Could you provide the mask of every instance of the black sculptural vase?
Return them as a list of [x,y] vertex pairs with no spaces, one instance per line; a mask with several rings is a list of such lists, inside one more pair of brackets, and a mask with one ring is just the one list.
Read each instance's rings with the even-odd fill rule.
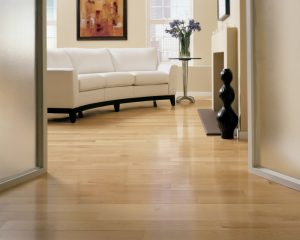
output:
[[221,137],[224,139],[233,139],[234,137],[234,131],[237,126],[238,122],[238,117],[231,107],[231,105],[235,98],[235,94],[233,89],[230,85],[231,82],[233,78],[233,75],[230,69],[223,69],[221,73],[221,80],[223,81],[223,85],[221,88],[219,92],[219,96],[223,102],[223,106],[219,112],[218,111],[217,118],[218,124],[221,131]]

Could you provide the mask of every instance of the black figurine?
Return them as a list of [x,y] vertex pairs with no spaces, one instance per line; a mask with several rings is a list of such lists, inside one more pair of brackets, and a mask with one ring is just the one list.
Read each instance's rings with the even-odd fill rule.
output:
[[217,118],[218,124],[221,131],[221,137],[224,139],[233,139],[234,137],[234,131],[237,126],[238,122],[238,117],[231,107],[231,105],[235,98],[235,94],[233,89],[230,85],[231,82],[233,78],[233,75],[230,69],[223,69],[221,73],[221,80],[223,81],[223,85],[220,90],[219,92],[219,96],[223,102],[223,106],[219,112],[218,111]]

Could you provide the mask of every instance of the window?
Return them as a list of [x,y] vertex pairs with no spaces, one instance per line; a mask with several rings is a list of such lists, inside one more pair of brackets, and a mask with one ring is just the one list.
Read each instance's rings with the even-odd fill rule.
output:
[[149,0],[150,4],[150,35],[149,33],[150,41],[150,46],[157,48],[159,52],[160,59],[167,62],[169,57],[178,57],[178,52],[179,44],[178,39],[172,38],[169,34],[165,33],[165,29],[169,27],[169,22],[175,19],[180,19],[187,20],[193,18],[192,9],[192,0]]
[[57,15],[56,4],[56,0],[47,0],[47,48],[56,48],[57,44],[57,28],[56,23]]

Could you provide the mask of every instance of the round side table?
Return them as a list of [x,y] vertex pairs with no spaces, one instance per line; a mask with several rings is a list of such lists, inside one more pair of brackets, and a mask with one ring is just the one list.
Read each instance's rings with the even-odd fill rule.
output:
[[182,62],[182,70],[183,74],[182,78],[183,82],[183,91],[184,95],[182,96],[177,97],[176,102],[178,103],[182,101],[183,100],[188,100],[192,103],[195,103],[195,100],[193,96],[189,96],[187,95],[188,79],[188,62],[191,60],[198,60],[203,58],[185,57],[179,57],[177,58],[168,58],[171,60],[178,60]]

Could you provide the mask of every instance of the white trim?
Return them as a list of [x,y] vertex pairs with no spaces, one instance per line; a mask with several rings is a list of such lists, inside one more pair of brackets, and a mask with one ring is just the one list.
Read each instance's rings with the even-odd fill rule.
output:
[[[210,92],[188,92],[188,95],[192,96],[201,97],[212,97],[212,93]],[[176,97],[181,96],[183,96],[183,92],[176,92]]]
[[248,167],[250,171],[253,169],[254,163],[254,141],[253,143],[254,135],[253,137],[254,130],[254,126],[253,122],[254,118],[254,105],[253,98],[254,100],[253,91],[253,79],[252,75],[253,69],[253,51],[252,53],[253,47],[253,42],[252,31],[253,33],[252,18],[253,4],[252,0],[247,0],[246,3],[246,23],[247,30],[246,28],[247,36],[247,76],[248,82],[247,86],[248,96]]
[[1,182],[0,187],[0,192],[26,182],[34,179],[47,173],[47,169],[45,168],[35,168],[35,169],[27,171],[28,172],[21,173],[12,177],[12,178],[5,179],[5,180]]
[[258,148],[257,143],[258,140],[256,135],[255,120],[255,100],[254,75],[255,69],[253,53],[254,47],[254,40],[253,15],[253,0],[246,0],[246,11],[247,19],[246,17],[247,25],[247,68],[248,90],[248,140],[248,166],[249,172],[267,179],[290,188],[300,191],[300,180],[286,175],[281,173],[276,172],[270,169],[259,167],[259,164],[257,163],[258,157],[256,153]]
[[253,168],[249,170],[252,173],[277,183],[288,187],[296,190],[300,191],[300,180],[298,179],[293,178],[283,174],[273,171],[269,169],[263,168]]

